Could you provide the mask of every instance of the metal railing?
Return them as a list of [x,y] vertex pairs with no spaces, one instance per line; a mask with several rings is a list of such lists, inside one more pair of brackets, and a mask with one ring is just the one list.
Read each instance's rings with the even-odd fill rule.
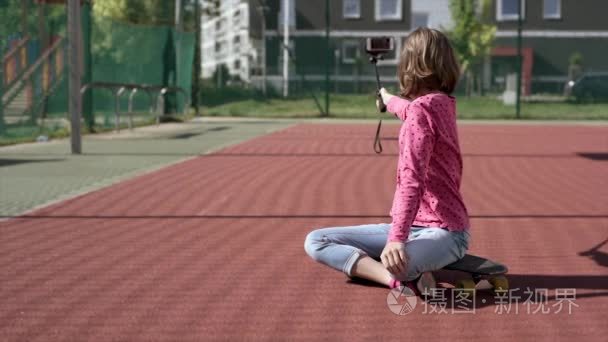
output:
[[[147,94],[149,103],[149,110],[150,114],[155,114],[156,118],[156,125],[160,124],[160,118],[164,115],[163,111],[165,100],[165,95],[173,92],[183,94],[185,101],[182,114],[184,114],[189,105],[190,101],[189,97],[182,87],[166,87],[154,85],[104,82],[92,82],[82,86],[80,92],[83,97],[87,90],[96,88],[109,90],[114,97],[115,131],[120,132],[120,119],[121,115],[120,100],[121,96],[129,91],[127,116],[128,114],[128,125],[129,131],[134,129],[133,120],[133,100],[135,96],[140,90]],[[153,94],[157,94],[155,97]]]
[[[33,120],[36,110],[59,85],[63,77],[65,69],[65,48],[66,46],[64,38],[59,38],[51,44],[51,45],[29,69],[25,72],[19,81],[25,85],[30,85],[30,106],[23,114],[29,113]],[[15,88],[21,88],[16,85]]]
[[[185,114],[187,108],[189,107],[191,99],[188,96],[184,89],[180,87],[161,87],[160,89],[156,88],[154,89],[158,89],[158,92],[156,104],[156,109],[161,108],[161,112],[164,107],[165,101],[165,95],[172,93],[181,93],[184,98],[184,105],[182,109],[182,115]],[[156,120],[157,126],[160,122],[160,117],[163,115],[157,115]]]

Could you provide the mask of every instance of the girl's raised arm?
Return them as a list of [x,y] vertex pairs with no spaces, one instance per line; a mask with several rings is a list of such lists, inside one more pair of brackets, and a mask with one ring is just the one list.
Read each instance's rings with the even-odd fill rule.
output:
[[402,121],[406,121],[407,113],[408,109],[411,103],[411,101],[401,98],[397,96],[392,96],[390,100],[388,101],[387,106],[387,111],[393,113],[398,118]]

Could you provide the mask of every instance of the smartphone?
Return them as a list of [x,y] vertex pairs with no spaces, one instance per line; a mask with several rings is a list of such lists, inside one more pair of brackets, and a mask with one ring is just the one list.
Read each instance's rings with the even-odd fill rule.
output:
[[394,37],[376,37],[372,38],[366,38],[366,52],[373,55],[385,54],[391,52],[394,48]]

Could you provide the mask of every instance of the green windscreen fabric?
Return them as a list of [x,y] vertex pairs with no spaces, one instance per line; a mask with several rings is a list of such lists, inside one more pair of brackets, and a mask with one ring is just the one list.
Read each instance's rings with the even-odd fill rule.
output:
[[[185,92],[187,96],[169,94],[167,102],[176,103],[170,99],[177,97],[177,107],[168,109],[173,112],[181,112],[190,96],[192,79],[192,63],[194,55],[194,46],[195,38],[193,33],[187,32],[176,33],[175,29],[171,27],[135,25],[116,21],[109,18],[95,17],[92,21],[91,43],[92,59],[92,81],[96,82],[137,84],[155,86],[181,87]],[[109,89],[93,89],[93,106],[94,112],[113,112],[115,108],[114,96]],[[140,91],[134,96],[133,105],[133,110],[139,112],[146,112],[157,100],[158,91],[148,93]],[[127,111],[129,94],[128,92],[120,96],[120,105],[121,111]],[[175,53],[175,45],[179,40],[181,48],[179,68],[176,68]],[[52,112],[61,113],[66,111],[65,105],[57,103]],[[67,92],[67,85],[61,88]],[[180,39],[175,39],[179,33]],[[178,76],[175,69],[179,69]]]

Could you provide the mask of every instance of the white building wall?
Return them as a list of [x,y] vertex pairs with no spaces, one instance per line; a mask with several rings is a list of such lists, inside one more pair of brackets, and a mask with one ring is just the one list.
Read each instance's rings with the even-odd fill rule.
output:
[[249,34],[250,18],[249,11],[250,9],[247,1],[239,0],[221,0],[220,7],[220,16],[208,18],[203,16],[201,25],[202,29],[201,53],[202,61],[202,77],[207,78],[211,77],[218,67],[223,64],[228,68],[230,75],[237,75],[244,81],[249,82],[251,71],[250,59],[257,59],[257,53],[252,44]]
[[427,15],[427,27],[437,29],[448,29],[452,24],[451,15],[449,9],[449,0],[411,0],[411,7],[412,17],[414,17],[417,13]]

